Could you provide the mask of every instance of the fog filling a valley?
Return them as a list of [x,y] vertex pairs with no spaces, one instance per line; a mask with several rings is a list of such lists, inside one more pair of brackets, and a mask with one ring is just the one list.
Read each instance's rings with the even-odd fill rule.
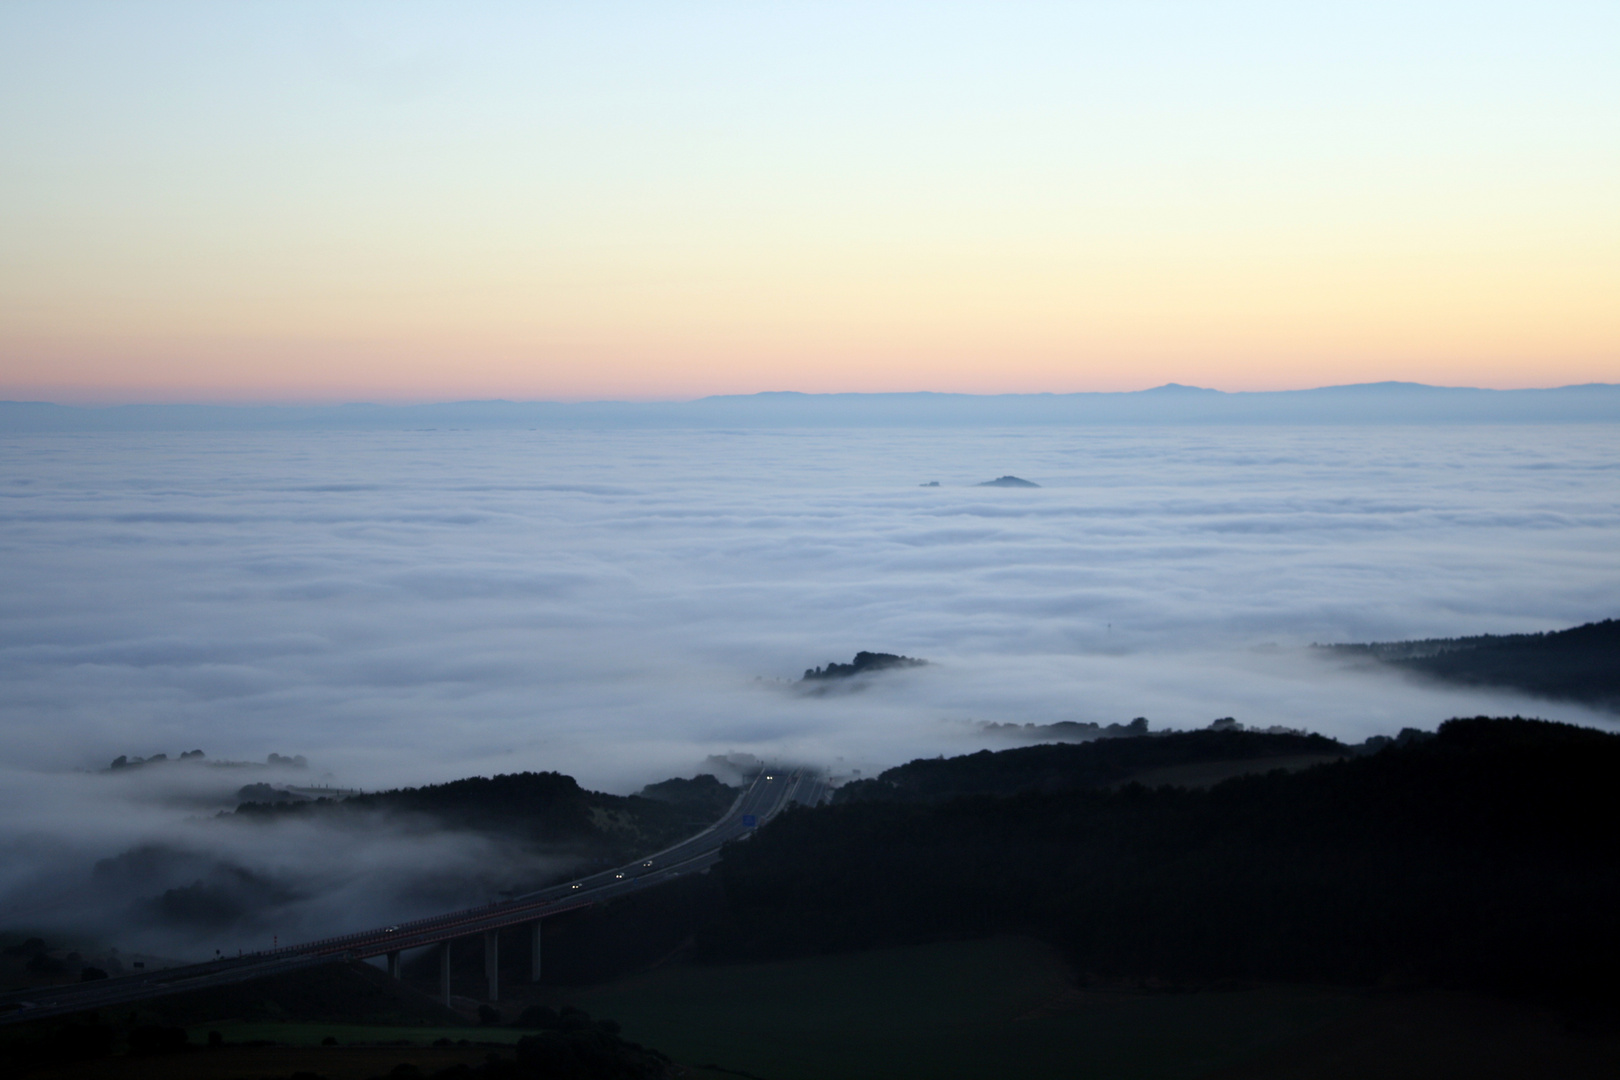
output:
[[[65,434],[4,437],[0,464],[0,716],[0,923],[65,927],[175,953],[261,946],[479,901],[549,868],[482,839],[414,830],[405,822],[331,830],[293,821],[250,829],[214,818],[241,785],[281,776],[276,771],[175,766],[103,773],[112,758],[204,749],[211,761],[302,754],[310,764],[283,782],[371,789],[525,770],[561,770],[588,787],[624,793],[730,753],[867,774],[912,758],[1010,745],[984,723],[1121,722],[1145,715],[1154,729],[1202,727],[1221,715],[1359,740],[1460,715],[1517,713],[1614,727],[1612,715],[1501,691],[1451,688],[1344,666],[1307,649],[1321,643],[1551,630],[1620,614],[1620,433],[1607,427],[1109,429],[1014,431],[732,431]],[[275,915],[211,930],[148,926],[147,899],[215,874]],[[818,695],[792,685],[804,670],[867,649],[928,658],[929,667],[884,672]],[[1038,482],[1038,490],[974,486],[1006,473]]]

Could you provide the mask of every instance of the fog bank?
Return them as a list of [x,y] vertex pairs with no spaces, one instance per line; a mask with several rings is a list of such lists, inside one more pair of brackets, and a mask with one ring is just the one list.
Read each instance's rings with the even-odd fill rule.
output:
[[[1309,655],[1308,644],[1556,629],[1620,613],[1620,429],[1522,426],[1440,428],[1273,427],[974,430],[14,434],[0,438],[0,758],[8,772],[0,882],[8,907],[67,863],[85,868],[157,838],[234,853],[252,870],[308,844],[297,836],[241,844],[167,794],[154,803],[132,782],[72,771],[104,768],[114,757],[203,749],[214,759],[306,754],[311,781],[370,788],[528,769],[560,769],[590,787],[625,792],[729,752],[824,764],[843,774],[991,744],[980,723],[1149,720],[1155,728],[1202,726],[1223,715],[1254,726],[1291,725],[1353,740],[1466,714],[1512,712],[1607,725],[1611,719],[1576,706],[1356,672]],[[880,673],[842,691],[811,696],[791,685],[807,667],[850,659],[861,648],[928,658],[929,667]],[[417,837],[378,857],[388,867],[430,855]],[[299,869],[334,897],[363,882]],[[973,487],[1007,473],[1039,482],[1038,490]]]

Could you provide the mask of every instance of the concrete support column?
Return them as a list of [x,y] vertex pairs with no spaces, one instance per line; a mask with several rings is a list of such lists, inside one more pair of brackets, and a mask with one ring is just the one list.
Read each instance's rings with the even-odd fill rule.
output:
[[491,1003],[498,1002],[498,949],[499,937],[498,930],[485,931],[485,971],[488,985],[487,1000]]
[[387,972],[393,979],[397,980],[401,979],[401,971],[400,950],[395,950],[386,953]]
[[531,953],[531,972],[530,979],[531,983],[537,984],[541,982],[542,959],[542,920],[537,920],[532,924]]
[[440,991],[444,1004],[449,1008],[451,1001],[451,941],[447,940],[442,943],[440,963]]

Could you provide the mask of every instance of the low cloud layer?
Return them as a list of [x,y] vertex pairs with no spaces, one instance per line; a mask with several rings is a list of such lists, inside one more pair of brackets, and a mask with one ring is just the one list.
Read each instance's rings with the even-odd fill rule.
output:
[[[1446,428],[553,432],[59,434],[5,437],[0,460],[0,759],[7,769],[2,904],[13,908],[47,865],[89,865],[179,830],[191,847],[235,848],[170,801],[142,802],[128,783],[72,770],[103,768],[113,757],[204,748],[215,759],[306,754],[313,781],[371,788],[525,769],[561,769],[592,787],[624,792],[730,752],[822,763],[844,773],[988,745],[979,723],[1149,720],[1156,728],[1201,726],[1221,715],[1358,739],[1463,714],[1513,712],[1609,724],[1583,708],[1350,670],[1309,654],[1307,644],[1552,629],[1620,614],[1620,429],[1601,426]],[[930,667],[884,673],[853,692],[806,696],[790,685],[808,666],[849,659],[860,648],[928,657]],[[971,486],[1009,472],[1041,483],[1034,491]],[[240,845],[262,863],[276,843]]]
[[200,956],[258,949],[486,902],[571,869],[572,861],[492,838],[447,830],[432,821],[381,815],[222,817],[242,779],[285,783],[298,775],[242,776],[239,770],[192,763],[101,773],[52,774],[23,770],[0,772],[0,809],[9,825],[0,838],[0,928],[66,933],[85,943],[162,956]]

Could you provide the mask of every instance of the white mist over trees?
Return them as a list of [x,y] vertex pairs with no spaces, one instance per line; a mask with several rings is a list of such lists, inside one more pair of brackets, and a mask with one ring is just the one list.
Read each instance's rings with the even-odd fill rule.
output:
[[[1612,726],[1607,713],[1485,688],[1449,688],[1323,661],[1307,645],[1559,629],[1619,612],[1620,432],[1609,426],[1516,427],[1156,427],[1076,429],[117,433],[8,435],[1,458],[0,705],[0,893],[9,905],[55,873],[160,841],[235,857],[256,872],[299,866],[302,881],[343,877],[335,896],[385,893],[422,854],[413,838],[326,841],[289,824],[283,843],[242,849],[234,834],[197,825],[218,798],[131,776],[70,773],[204,746],[213,760],[305,755],[307,783],[372,788],[530,770],[559,770],[596,789],[626,793],[671,775],[693,776],[713,754],[820,763],[847,777],[918,757],[1001,744],[985,723],[1123,723],[1146,716],[1154,729],[1202,727],[1225,715],[1252,727],[1302,727],[1354,741],[1460,715],[1517,713]],[[793,685],[806,668],[866,650],[926,658],[930,664],[835,681],[824,694]],[[472,875],[477,853],[448,837],[430,855],[449,873]],[[1040,483],[1038,490],[974,486],[1009,472]],[[375,852],[376,877],[348,876],[359,850]]]

